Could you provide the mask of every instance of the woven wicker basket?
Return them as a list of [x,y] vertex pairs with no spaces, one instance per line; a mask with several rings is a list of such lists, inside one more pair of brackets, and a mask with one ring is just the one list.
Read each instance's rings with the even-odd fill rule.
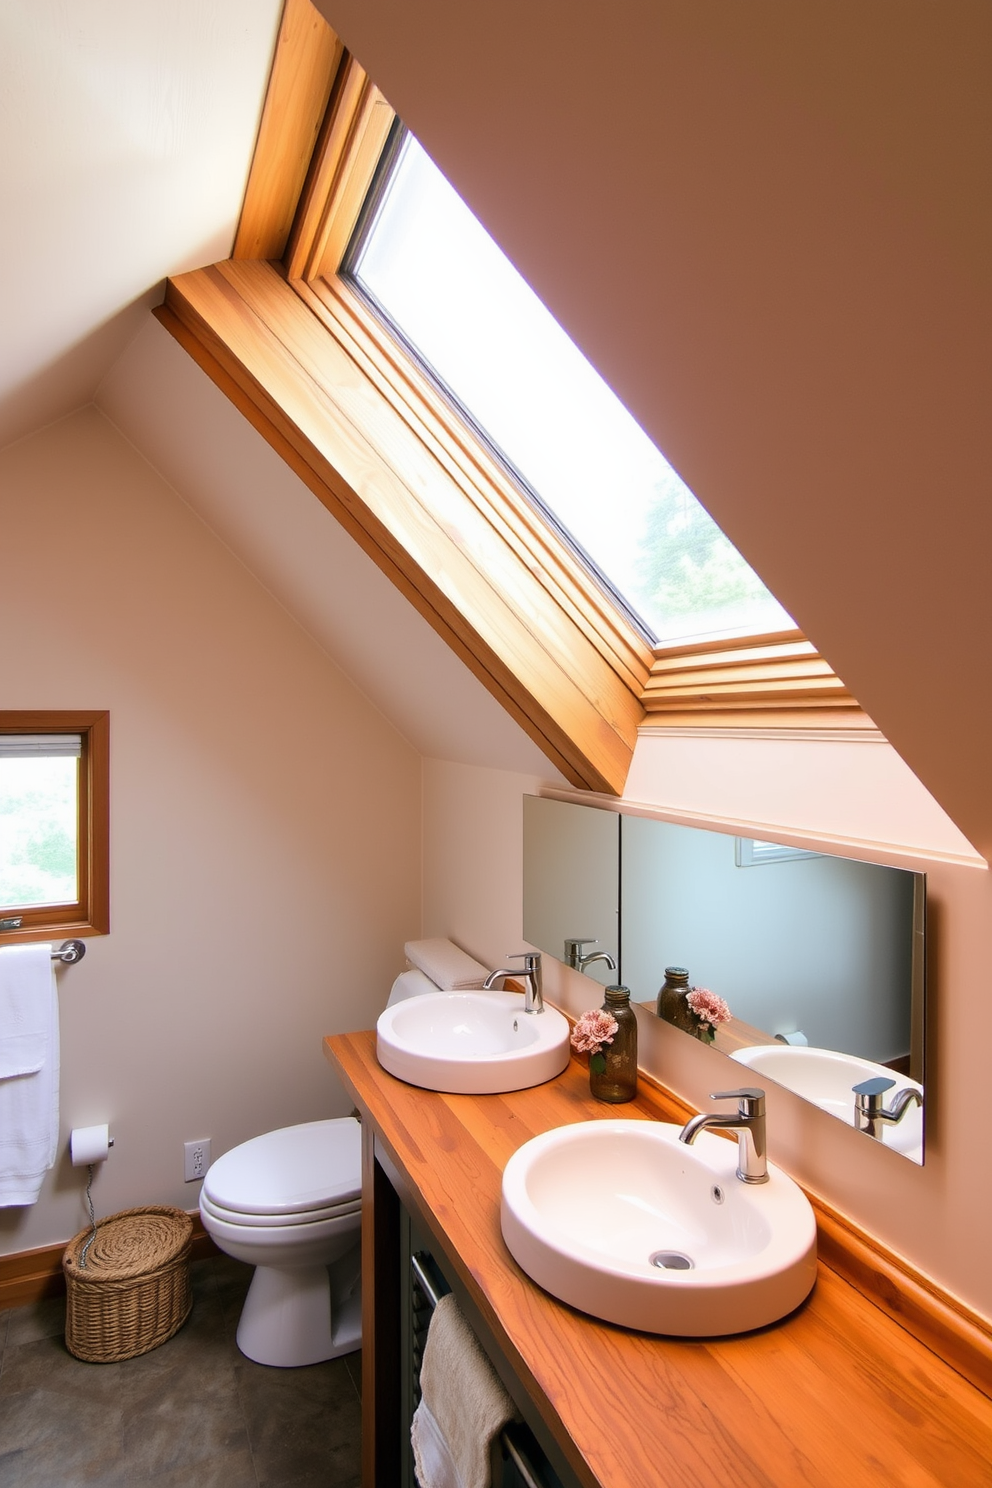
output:
[[93,1232],[91,1227],[79,1233],[68,1245],[62,1259],[67,1291],[66,1346],[75,1357],[90,1362],[113,1362],[140,1355],[167,1341],[183,1325],[192,1307],[189,1262],[193,1229],[191,1217],[182,1210],[163,1205],[125,1210],[98,1221],[96,1236],[81,1257]]

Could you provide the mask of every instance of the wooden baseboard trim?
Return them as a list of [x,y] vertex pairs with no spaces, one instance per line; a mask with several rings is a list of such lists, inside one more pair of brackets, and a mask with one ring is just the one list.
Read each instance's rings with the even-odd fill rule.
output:
[[[23,1305],[64,1294],[65,1286],[62,1268],[62,1257],[69,1239],[63,1242],[0,1257],[0,1312]],[[199,1260],[222,1254],[204,1228],[198,1210],[189,1211],[193,1222],[192,1259]]]
[[863,1231],[814,1194],[808,1194],[817,1217],[819,1258],[982,1392],[992,1398],[992,1324]]

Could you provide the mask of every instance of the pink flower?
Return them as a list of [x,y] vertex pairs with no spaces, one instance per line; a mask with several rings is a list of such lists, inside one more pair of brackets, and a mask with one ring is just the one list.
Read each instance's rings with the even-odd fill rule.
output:
[[571,1035],[571,1043],[573,1048],[580,1052],[598,1053],[602,1045],[611,1043],[618,1029],[618,1023],[610,1014],[599,1008],[583,1013],[577,1021]]
[[727,1001],[707,988],[691,988],[686,997],[686,1002],[691,1011],[704,1023],[714,1025],[728,1022],[732,1016]]

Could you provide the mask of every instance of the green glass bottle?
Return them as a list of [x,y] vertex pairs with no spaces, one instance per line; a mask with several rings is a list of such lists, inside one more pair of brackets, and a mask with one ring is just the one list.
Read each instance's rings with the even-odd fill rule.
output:
[[630,1004],[630,989],[624,986],[611,986],[606,988],[603,1010],[616,1020],[618,1027],[611,1043],[603,1045],[599,1054],[590,1058],[590,1092],[594,1098],[607,1103],[623,1103],[635,1098],[637,1090],[637,1018]]
[[657,1015],[674,1026],[690,1033],[695,1032],[696,1020],[686,1002],[686,996],[689,990],[689,973],[687,968],[672,966],[665,969],[665,980],[659,992],[657,1002]]

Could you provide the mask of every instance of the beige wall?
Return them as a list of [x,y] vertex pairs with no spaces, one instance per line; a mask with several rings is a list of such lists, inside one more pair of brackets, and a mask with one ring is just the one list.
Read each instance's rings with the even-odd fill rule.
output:
[[[988,1057],[982,1010],[992,958],[992,875],[984,868],[951,862],[928,842],[954,843],[954,828],[886,746],[836,743],[832,777],[821,770],[819,792],[804,775],[823,763],[821,746],[791,741],[726,739],[711,742],[709,779],[695,766],[691,749],[680,769],[677,740],[665,751],[644,737],[634,751],[638,809],[651,805],[684,821],[705,813],[714,826],[713,781],[722,777],[722,799],[729,816],[823,850],[839,851],[837,822],[845,822],[855,854],[928,872],[929,970],[926,1163],[921,1169],[770,1083],[768,1089],[770,1155],[794,1176],[986,1316],[992,1317],[992,1282],[978,1237],[992,1231],[992,1193],[976,1175],[975,1160],[985,1123]],[[450,936],[492,966],[509,950],[522,947],[521,797],[539,784],[532,778],[427,760],[425,764],[424,933]],[[724,1057],[647,1015],[640,1023],[640,1062],[699,1109],[707,1107],[709,1091],[741,1083]],[[545,986],[574,1015],[601,1001],[598,986],[545,957]],[[884,814],[894,840],[864,846]],[[891,776],[886,800],[876,801],[878,777]]]
[[112,934],[89,940],[85,961],[59,972],[62,1039],[62,1140],[59,1159],[34,1208],[0,1210],[0,1252],[64,1240],[83,1225],[83,1171],[70,1168],[63,1153],[70,1127],[108,1121],[117,1144],[94,1185],[98,1213],[148,1201],[194,1206],[200,1185],[182,1182],[182,1141],[209,1135],[215,1155],[261,1130],[349,1110],[320,1051],[323,1033],[371,1025],[420,920],[420,757],[98,412],[89,409],[0,454],[0,631],[4,636],[1,690],[4,708],[109,708],[112,734]]
[[992,544],[992,444],[987,435],[992,389],[992,193],[992,92],[988,85],[992,8],[983,0],[749,0],[543,0],[318,0],[321,9],[516,263],[941,804],[980,851],[992,848],[992,690],[983,685],[992,639],[986,560]]

